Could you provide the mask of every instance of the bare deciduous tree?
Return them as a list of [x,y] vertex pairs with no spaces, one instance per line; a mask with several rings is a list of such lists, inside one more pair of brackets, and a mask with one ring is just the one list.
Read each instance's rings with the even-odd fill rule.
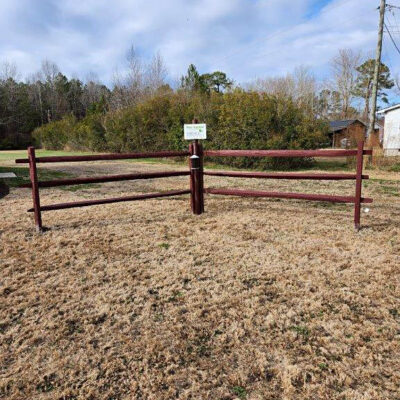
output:
[[85,109],[88,109],[92,104],[97,103],[104,97],[108,100],[109,96],[109,89],[105,85],[101,83],[96,73],[91,72],[86,75],[84,88],[82,94],[82,102]]
[[153,57],[152,61],[150,63],[147,68],[145,76],[145,84],[151,93],[157,92],[155,91],[165,84],[168,72],[161,54],[158,51]]
[[42,86],[43,76],[40,71],[28,77],[27,82],[29,86],[29,96],[35,108],[40,114],[40,119],[42,124],[44,123],[43,106],[43,96],[42,94],[43,90]]
[[127,54],[127,71],[123,73],[116,69],[113,75],[113,88],[110,103],[112,109],[118,109],[128,107],[136,104],[142,100],[147,96],[152,95],[161,87],[166,83],[167,71],[164,61],[160,53],[156,53],[149,64],[145,64],[138,55],[134,47],[132,45]]
[[314,102],[317,91],[317,82],[314,75],[309,67],[301,66],[296,68],[293,74],[294,86],[295,93],[294,94],[294,98],[299,106],[305,108],[308,110],[312,111],[314,107]]
[[314,105],[314,101],[318,87],[317,81],[309,68],[305,66],[300,66],[295,69],[293,73],[290,73],[283,77],[277,77],[262,79],[258,79],[254,82],[248,85],[249,89],[255,90],[261,93],[267,93],[284,98],[290,98],[297,104],[302,107],[307,107],[307,109],[312,110]]
[[335,57],[331,61],[332,80],[330,84],[331,89],[339,93],[341,105],[341,113],[340,117],[344,119],[354,117],[354,109],[351,105],[354,98],[354,93],[357,75],[357,68],[361,59],[361,52],[356,52],[350,49],[341,49]]
[[8,61],[6,61],[2,63],[0,73],[0,80],[5,81],[9,79],[11,79],[15,81],[18,80],[18,76],[19,77],[16,64]]
[[144,78],[143,65],[141,60],[133,46],[132,45],[128,52],[127,56],[128,68],[128,72],[126,82],[128,93],[129,99],[129,103],[132,104],[136,103],[141,94],[143,90],[143,82]]
[[47,119],[49,123],[53,118],[58,118],[58,109],[59,97],[57,91],[56,84],[57,76],[59,75],[60,71],[57,65],[53,62],[46,59],[42,61],[41,70],[39,71],[39,75],[46,85],[45,87],[46,91],[41,95],[45,95],[49,107],[47,110]]
[[57,65],[53,62],[49,60],[46,59],[42,61],[41,67],[41,71],[42,75],[46,82],[53,84],[54,84],[55,81],[57,76],[60,72],[60,71]]

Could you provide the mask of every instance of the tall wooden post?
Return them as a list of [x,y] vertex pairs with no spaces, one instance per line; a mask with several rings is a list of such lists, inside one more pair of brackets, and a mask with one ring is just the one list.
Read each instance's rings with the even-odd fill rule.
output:
[[356,231],[359,231],[360,227],[361,200],[362,188],[362,181],[363,159],[363,155],[364,141],[362,141],[357,143],[357,147],[356,170],[356,184],[355,199],[354,218],[354,222]]
[[32,190],[32,195],[34,214],[35,226],[37,232],[42,232],[43,228],[42,225],[42,221],[40,207],[40,200],[38,184],[37,170],[36,166],[35,147],[28,147],[28,154],[29,164],[30,178]]
[[199,215],[204,212],[204,200],[203,177],[203,151],[202,146],[196,139],[190,146],[190,155],[191,153],[190,162],[190,178],[191,200],[191,204],[192,210],[194,214]]
[[188,160],[190,175],[190,204],[192,212],[195,213],[195,203],[194,178],[195,180],[194,175],[192,168],[192,160],[191,156],[193,156],[193,143],[189,143],[189,152],[190,156],[189,156]]
[[199,163],[198,178],[197,189],[199,202],[198,203],[198,214],[200,214],[204,212],[204,186],[203,182],[204,178],[203,165],[203,161],[204,157],[203,152],[203,148],[202,144],[197,141],[199,140],[195,140],[194,147],[194,154],[198,156],[199,158]]
[[381,0],[379,9],[380,13],[378,35],[378,40],[376,49],[374,70],[372,84],[372,88],[371,99],[372,101],[371,108],[368,115],[365,117],[369,118],[367,134],[367,138],[370,138],[374,131],[376,115],[376,108],[378,88],[378,84],[380,68],[382,48],[383,34],[384,24],[385,26],[384,18],[386,6],[386,0]]

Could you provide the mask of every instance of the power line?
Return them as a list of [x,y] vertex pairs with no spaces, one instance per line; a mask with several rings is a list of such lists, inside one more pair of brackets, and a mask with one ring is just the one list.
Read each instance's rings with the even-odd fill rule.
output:
[[391,71],[395,70],[394,69],[393,65],[394,65],[392,61],[390,56],[389,55],[389,50],[385,42],[383,42],[383,52],[384,58],[389,66]]
[[385,22],[384,24],[385,28],[387,33],[388,33],[390,38],[398,53],[400,54],[400,50],[395,41],[394,40],[394,39],[391,33],[386,24]]
[[393,9],[400,9],[400,6],[393,5],[389,4],[386,4],[386,6],[391,12],[392,10]]
[[[387,26],[391,31],[393,37],[396,34],[398,34],[400,29],[395,10],[398,9],[397,7],[393,8],[389,5],[387,5],[389,13],[387,13]],[[390,24],[389,14],[393,19],[392,24]]]

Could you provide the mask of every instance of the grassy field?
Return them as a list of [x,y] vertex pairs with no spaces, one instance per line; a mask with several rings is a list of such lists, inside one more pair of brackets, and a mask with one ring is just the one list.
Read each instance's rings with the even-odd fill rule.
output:
[[[78,155],[84,155],[95,154],[90,152],[77,152],[46,150],[41,149],[37,149],[35,153],[37,157],[51,156]],[[0,162],[13,161],[18,158],[27,158],[27,150],[12,150],[6,151],[2,150],[4,151],[0,151]]]
[[[276,399],[400,399],[400,176],[395,172],[373,170],[364,186],[363,195],[375,198],[369,212],[362,211],[362,231],[354,233],[351,205],[310,202],[205,196],[205,214],[196,217],[190,213],[188,196],[42,213],[44,225],[51,229],[40,236],[34,233],[31,215],[25,211],[32,206],[30,190],[13,188],[8,196],[0,200],[0,300],[0,399],[155,399],[244,399],[253,400]],[[154,191],[188,188],[188,177],[109,183],[70,192],[58,188],[42,190],[42,204],[117,196]],[[354,191],[354,182],[303,182],[206,177],[206,187],[231,187],[351,195]],[[45,165],[41,169],[42,177],[121,173],[188,168],[178,164],[101,162]],[[2,160],[2,168],[14,168],[11,160]]]

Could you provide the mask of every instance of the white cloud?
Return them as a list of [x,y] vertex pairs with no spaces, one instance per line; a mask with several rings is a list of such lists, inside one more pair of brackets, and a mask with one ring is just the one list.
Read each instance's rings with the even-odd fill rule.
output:
[[[69,75],[86,76],[89,71],[95,71],[108,84],[117,65],[123,65],[127,49],[133,44],[147,60],[158,50],[164,57],[173,78],[185,72],[189,64],[193,63],[203,72],[218,69],[224,70],[238,82],[246,81],[256,76],[266,76],[272,74],[284,74],[302,63],[313,67],[318,75],[324,75],[330,59],[340,48],[349,47],[370,52],[375,48],[377,21],[376,1],[372,0],[334,0],[328,1],[310,0],[116,0],[111,2],[107,0],[2,0],[2,12],[0,18],[0,60],[15,61],[23,75],[28,75],[39,68],[42,59],[47,58],[57,63],[63,72]],[[393,61],[399,59],[391,52]],[[389,43],[386,48],[393,49]]]

